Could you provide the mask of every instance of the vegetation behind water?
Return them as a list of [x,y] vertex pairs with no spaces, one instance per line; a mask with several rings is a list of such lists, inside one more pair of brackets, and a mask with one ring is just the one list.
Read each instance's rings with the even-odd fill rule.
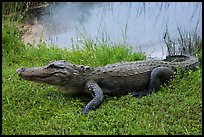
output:
[[162,86],[158,92],[151,95],[140,98],[133,97],[129,94],[121,97],[107,97],[104,103],[95,111],[91,111],[87,116],[80,113],[83,108],[92,98],[91,96],[77,95],[64,95],[59,90],[54,87],[27,81],[20,79],[16,73],[16,69],[23,67],[29,67],[45,65],[51,60],[66,60],[74,63],[92,66],[102,66],[111,63],[124,61],[141,60],[145,58],[144,54],[133,52],[131,48],[124,45],[111,46],[107,44],[96,45],[90,40],[84,40],[84,47],[80,48],[74,44],[72,50],[60,49],[54,46],[47,48],[43,42],[36,47],[32,45],[26,45],[21,41],[19,31],[15,31],[14,23],[3,20],[2,33],[2,118],[2,134],[83,134],[146,134],[202,134],[202,80],[201,75],[202,70],[200,66],[195,72],[190,71],[182,76],[179,73],[173,80]]

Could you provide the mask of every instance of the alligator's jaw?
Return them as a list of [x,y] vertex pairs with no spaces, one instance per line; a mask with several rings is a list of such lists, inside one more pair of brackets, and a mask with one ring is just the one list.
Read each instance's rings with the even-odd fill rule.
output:
[[19,76],[20,77],[26,80],[31,80],[31,81],[36,78],[41,78],[39,77],[44,78],[49,76],[50,75],[45,76],[47,75],[42,76],[41,74],[40,76],[40,70],[44,70],[42,69],[38,69],[38,70],[34,68],[30,69],[22,68],[20,68],[16,70],[16,72]]
[[68,79],[68,78],[67,74],[62,72],[48,69],[45,67],[37,67],[35,68],[20,68],[16,70],[17,73],[21,78],[26,80],[38,82],[45,83],[52,85],[61,85],[67,81]]

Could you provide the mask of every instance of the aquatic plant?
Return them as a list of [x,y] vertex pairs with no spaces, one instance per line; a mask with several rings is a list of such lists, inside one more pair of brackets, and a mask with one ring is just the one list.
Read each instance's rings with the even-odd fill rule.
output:
[[196,25],[196,27],[192,30],[182,30],[182,28],[177,27],[178,33],[179,33],[179,37],[177,38],[176,39],[171,37],[168,31],[168,27],[166,27],[166,31],[164,33],[163,38],[167,47],[168,51],[168,54],[171,55],[179,54],[194,55],[202,51],[202,39],[200,35],[198,33],[198,25]]

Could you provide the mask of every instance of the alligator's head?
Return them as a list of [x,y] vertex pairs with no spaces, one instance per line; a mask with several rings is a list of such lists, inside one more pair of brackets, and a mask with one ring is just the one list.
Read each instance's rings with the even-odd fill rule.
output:
[[[75,65],[65,61],[61,61],[61,60],[59,61],[53,61],[48,64],[48,65],[40,67],[26,68],[20,68],[16,70],[17,74],[22,78],[26,80],[38,82],[44,83],[52,85],[60,86],[65,84],[69,84],[71,80],[72,83],[73,81],[73,79],[78,79],[73,77],[75,77],[78,75],[80,75],[80,67],[77,66],[79,65]],[[73,82],[72,84],[74,84]]]

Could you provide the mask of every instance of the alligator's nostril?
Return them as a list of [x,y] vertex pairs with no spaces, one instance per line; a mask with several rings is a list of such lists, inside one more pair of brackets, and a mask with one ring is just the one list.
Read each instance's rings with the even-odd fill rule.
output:
[[15,71],[19,74],[24,71],[25,71],[25,68],[20,68]]

